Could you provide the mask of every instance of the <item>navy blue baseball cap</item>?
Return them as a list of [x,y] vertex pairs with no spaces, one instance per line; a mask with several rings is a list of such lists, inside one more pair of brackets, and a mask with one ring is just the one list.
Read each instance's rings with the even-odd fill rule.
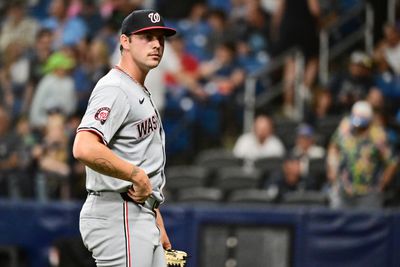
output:
[[314,136],[314,130],[312,126],[308,124],[304,123],[303,123],[299,125],[297,129],[297,135],[300,136],[306,137],[310,137],[310,138]]
[[175,34],[176,30],[172,28],[165,26],[163,19],[160,14],[156,11],[147,9],[149,10],[136,10],[132,12],[123,20],[121,28],[121,34],[129,35],[136,34],[141,32],[150,30],[159,29],[163,30],[166,36],[171,36]]

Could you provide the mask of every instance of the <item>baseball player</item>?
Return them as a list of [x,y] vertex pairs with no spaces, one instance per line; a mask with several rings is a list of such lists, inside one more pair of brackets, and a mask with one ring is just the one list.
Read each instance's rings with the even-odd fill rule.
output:
[[162,17],[155,10],[136,10],[127,16],[122,23],[120,39],[121,58],[118,64],[99,80],[91,95],[86,112],[78,128],[73,148],[74,157],[86,165],[86,186],[88,195],[80,214],[80,231],[85,246],[91,251],[97,266],[140,267],[166,267],[164,249],[172,249],[168,238],[158,206],[164,199],[162,189],[165,184],[164,166],[165,162],[165,138],[159,113],[153,103],[150,92],[143,86],[148,72],[159,64],[163,54],[165,37],[177,33],[174,29],[165,27]]

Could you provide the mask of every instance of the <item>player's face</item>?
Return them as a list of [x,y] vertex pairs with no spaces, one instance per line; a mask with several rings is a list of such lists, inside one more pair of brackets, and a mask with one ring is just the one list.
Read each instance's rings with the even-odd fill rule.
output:
[[145,69],[149,70],[158,66],[158,65],[161,60],[164,50],[164,45],[165,39],[164,34],[162,30],[152,30],[150,31],[146,31],[142,33],[136,34],[131,35],[130,50],[130,54],[133,59],[138,66]]

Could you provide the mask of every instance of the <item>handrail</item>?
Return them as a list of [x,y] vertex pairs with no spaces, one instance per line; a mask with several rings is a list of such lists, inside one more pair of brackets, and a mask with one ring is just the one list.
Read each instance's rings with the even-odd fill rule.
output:
[[293,47],[287,50],[279,55],[275,57],[264,67],[257,71],[253,72],[248,75],[248,77],[256,77],[256,78],[267,75],[274,71],[283,66],[287,57],[291,55],[295,54],[298,49],[299,48]]
[[298,49],[294,47],[289,49],[283,53],[279,55],[266,66],[258,71],[252,73],[248,75],[245,81],[244,96],[244,112],[243,131],[246,132],[250,131],[252,128],[253,120],[256,108],[258,108],[269,101],[272,97],[282,93],[281,86],[282,83],[270,87],[269,90],[264,93],[256,98],[256,83],[258,78],[269,75],[271,73],[284,66],[286,58],[291,55],[295,54]]
[[[329,62],[337,57],[344,52],[350,47],[359,41],[364,39],[364,43],[365,51],[369,54],[371,54],[373,50],[373,35],[374,13],[372,6],[369,4],[362,4],[352,10],[339,21],[336,22],[329,27],[325,28],[320,31],[319,77],[319,82],[323,85],[327,85],[329,78]],[[365,20],[363,25],[361,25],[360,29],[345,37],[338,43],[334,46],[330,48],[329,37],[330,33],[334,32],[337,28],[343,25],[351,19],[362,14],[363,11],[365,14]]]
[[345,14],[341,15],[340,19],[330,24],[329,27],[325,28],[328,30],[333,31],[344,25],[344,24],[348,22],[352,19],[359,15],[365,10],[366,4],[360,4],[352,8],[348,11]]
[[387,7],[387,19],[389,23],[394,24],[396,21],[396,5],[397,0],[388,0]]
[[[325,86],[329,79],[329,62],[341,54],[352,45],[363,39],[365,47],[367,53],[371,53],[373,48],[373,29],[374,15],[373,10],[370,4],[360,4],[353,8],[341,17],[341,19],[320,31],[320,50],[319,57],[320,61],[319,68],[319,82]],[[269,88],[268,92],[264,93],[256,98],[256,83],[258,78],[268,75],[279,68],[283,67],[285,60],[288,55],[292,55],[299,49],[293,48],[273,59],[266,67],[258,71],[248,75],[245,82],[244,105],[244,131],[250,131],[256,107],[263,105],[272,99],[272,97],[282,93],[282,82],[277,85],[273,85]],[[329,34],[350,20],[362,14],[365,11],[365,21],[358,31],[354,32],[345,38],[338,44],[330,48],[329,38]],[[295,95],[295,103],[298,114],[303,114],[302,110],[304,103],[304,99],[299,95]],[[299,72],[297,77],[295,86],[302,85],[303,73]],[[299,56],[296,64],[301,64],[302,58]],[[296,94],[300,93],[299,87],[295,89]],[[303,71],[305,68],[299,68]],[[270,92],[273,88],[274,92]],[[301,119],[301,116],[296,119]]]

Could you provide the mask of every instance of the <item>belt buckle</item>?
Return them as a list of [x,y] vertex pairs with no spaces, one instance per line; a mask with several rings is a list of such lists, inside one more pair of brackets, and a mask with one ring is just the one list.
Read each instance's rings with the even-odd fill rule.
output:
[[89,195],[100,196],[101,194],[101,192],[92,190],[87,190],[88,194]]

